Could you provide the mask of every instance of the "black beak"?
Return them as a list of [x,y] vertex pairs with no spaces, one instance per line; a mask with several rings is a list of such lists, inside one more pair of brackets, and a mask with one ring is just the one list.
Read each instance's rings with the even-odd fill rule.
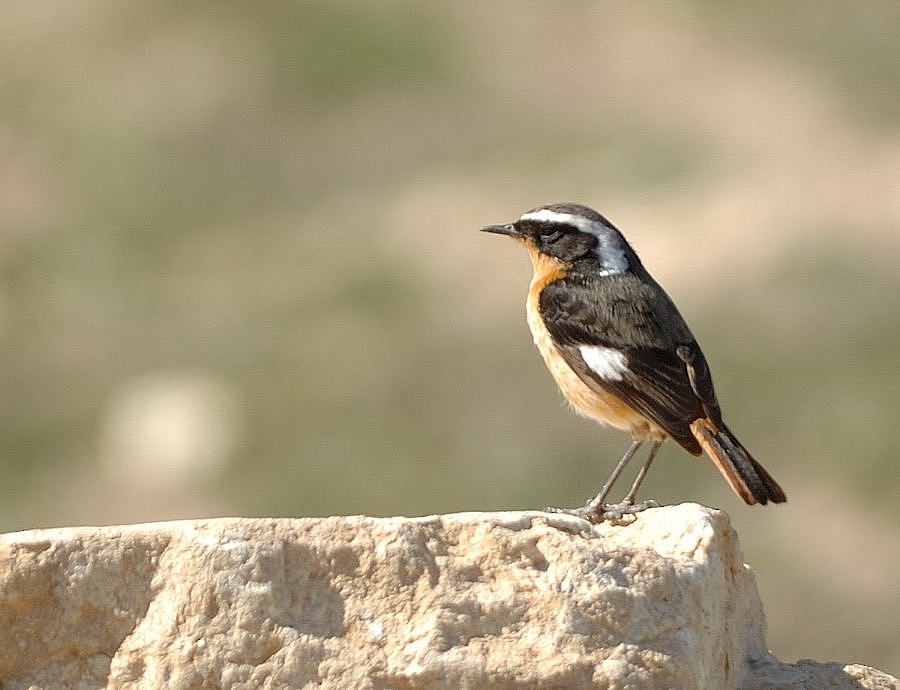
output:
[[512,237],[521,237],[521,234],[514,224],[507,224],[503,225],[492,225],[481,228],[481,231],[497,234],[506,235]]

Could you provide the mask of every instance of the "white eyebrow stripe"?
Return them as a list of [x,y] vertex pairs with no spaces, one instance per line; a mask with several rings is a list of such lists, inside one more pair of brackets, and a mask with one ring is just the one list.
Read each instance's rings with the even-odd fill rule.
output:
[[520,221],[563,223],[576,227],[579,231],[591,234],[597,238],[598,242],[595,252],[601,268],[600,275],[608,276],[623,273],[629,269],[629,262],[620,237],[617,231],[601,222],[592,220],[579,215],[553,211],[548,209],[541,209],[521,215]]
[[529,212],[521,216],[520,221],[552,222],[569,224],[584,232],[596,234],[596,222],[580,216],[567,213],[552,211],[548,209],[539,209],[541,210]]
[[627,363],[627,357],[622,351],[601,346],[580,345],[579,350],[582,358],[591,370],[601,379],[612,381],[620,381],[628,370]]

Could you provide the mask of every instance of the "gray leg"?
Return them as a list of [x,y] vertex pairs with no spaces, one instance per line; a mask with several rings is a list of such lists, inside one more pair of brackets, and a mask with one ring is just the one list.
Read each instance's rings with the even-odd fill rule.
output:
[[602,519],[614,522],[620,521],[626,515],[633,515],[646,509],[654,507],[658,507],[658,503],[652,500],[646,500],[635,504],[635,499],[639,489],[645,478],[663,442],[657,439],[653,444],[647,459],[635,479],[624,499],[618,504],[608,504],[599,506],[600,514]]
[[642,484],[653,461],[663,442],[662,439],[654,442],[647,459],[634,481],[629,491],[623,500],[623,503],[628,503],[633,504],[639,489]]
[[616,466],[608,479],[594,498],[588,501],[584,508],[588,513],[597,514],[601,511],[603,504],[609,492],[621,473],[637,451],[643,442],[635,440],[628,449]]
[[595,497],[589,500],[584,507],[575,509],[566,509],[549,507],[544,510],[548,512],[572,514],[592,522],[597,522],[598,518],[603,519],[605,513],[604,502],[611,488],[643,442],[635,440],[617,464],[612,473]]

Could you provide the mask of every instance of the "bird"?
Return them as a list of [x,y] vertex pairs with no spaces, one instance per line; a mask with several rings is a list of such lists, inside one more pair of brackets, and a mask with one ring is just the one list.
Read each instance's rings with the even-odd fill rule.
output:
[[[548,509],[572,513],[594,522],[619,518],[659,504],[651,500],[636,503],[638,491],[662,443],[669,438],[693,456],[708,455],[735,493],[749,505],[786,502],[783,489],[728,428],[724,422],[707,361],[696,340],[671,298],[649,273],[622,233],[601,213],[578,203],[564,202],[530,209],[514,222],[483,227],[482,231],[511,237],[526,247],[534,268],[526,302],[527,321],[535,344],[564,398],[579,415],[630,433],[633,441],[598,492],[580,509]],[[622,501],[606,503],[611,488],[640,447],[650,440],[650,452]]]

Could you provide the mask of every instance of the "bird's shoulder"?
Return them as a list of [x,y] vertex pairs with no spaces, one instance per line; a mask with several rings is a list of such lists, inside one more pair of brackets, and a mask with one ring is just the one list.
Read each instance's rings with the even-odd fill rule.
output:
[[551,335],[560,343],[579,345],[598,345],[621,348],[646,348],[672,350],[679,344],[691,342],[694,338],[674,304],[662,288],[651,278],[625,273],[607,276],[568,275],[545,286],[540,294],[539,305],[540,313]]

